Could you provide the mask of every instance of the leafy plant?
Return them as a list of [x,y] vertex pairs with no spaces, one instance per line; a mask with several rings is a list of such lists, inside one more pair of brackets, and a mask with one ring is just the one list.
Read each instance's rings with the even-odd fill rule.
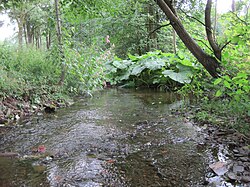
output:
[[129,59],[125,60],[116,57],[114,61],[108,61],[106,64],[107,75],[109,78],[112,84],[118,84],[125,85],[129,82],[134,82],[134,86],[167,86],[173,88],[190,82],[193,75],[193,71],[197,67],[189,61],[188,57],[180,53],[180,55],[175,55],[171,53],[164,53],[160,51],[156,51],[152,52],[149,52],[143,55],[139,56],[128,54]]

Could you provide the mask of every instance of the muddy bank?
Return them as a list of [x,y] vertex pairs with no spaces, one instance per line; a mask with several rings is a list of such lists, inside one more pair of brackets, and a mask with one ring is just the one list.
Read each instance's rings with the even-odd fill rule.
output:
[[[46,96],[44,96],[40,98],[35,102],[34,102],[28,99],[22,98],[23,99],[19,99],[12,97],[8,97],[2,100],[0,100],[0,123],[1,127],[3,127],[8,124],[10,123],[14,123],[21,119],[22,119],[38,114],[42,115],[43,111],[45,113],[53,113],[58,108],[65,107],[70,105],[74,103],[73,102],[69,100],[61,99],[56,100],[50,99]],[[5,131],[5,129],[1,129],[1,131]]]

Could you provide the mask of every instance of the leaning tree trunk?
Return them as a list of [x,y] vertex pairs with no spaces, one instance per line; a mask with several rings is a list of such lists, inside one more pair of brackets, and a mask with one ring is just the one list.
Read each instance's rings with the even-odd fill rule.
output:
[[189,50],[197,59],[204,67],[210,74],[210,75],[214,77],[218,77],[219,76],[218,71],[219,66],[219,62],[213,57],[204,52],[202,49],[187,32],[179,19],[175,14],[174,8],[169,0],[155,0],[158,5],[162,10],[168,18],[170,21],[170,23],[178,35],[185,45]]

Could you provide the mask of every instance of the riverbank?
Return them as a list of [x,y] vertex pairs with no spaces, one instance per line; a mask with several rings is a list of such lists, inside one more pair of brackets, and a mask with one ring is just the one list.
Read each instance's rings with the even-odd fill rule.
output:
[[27,118],[32,118],[33,115],[43,115],[43,113],[53,113],[59,108],[66,107],[72,104],[73,100],[66,96],[63,96],[56,99],[52,96],[43,94],[44,95],[37,95],[36,98],[36,102],[32,101],[31,99],[23,98],[17,98],[9,96],[4,99],[0,100],[0,127],[6,127],[10,124],[14,124],[19,122],[17,121]]
[[[191,105],[187,106],[178,110],[174,110],[172,113],[175,115],[179,115],[183,117],[188,121],[192,121],[193,124],[201,128],[201,132],[205,134],[206,137],[204,143],[200,145],[200,149],[204,149],[204,147],[208,147],[214,153],[215,161],[208,166],[209,175],[212,175],[208,178],[208,182],[220,183],[222,179],[228,182],[233,185],[247,186],[250,185],[250,147],[249,120],[249,116],[236,116],[238,117],[237,121],[234,116],[229,116],[226,118],[223,116],[215,115],[215,113],[204,109],[201,104]],[[234,124],[238,122],[238,126]],[[238,128],[242,127],[242,129]]]

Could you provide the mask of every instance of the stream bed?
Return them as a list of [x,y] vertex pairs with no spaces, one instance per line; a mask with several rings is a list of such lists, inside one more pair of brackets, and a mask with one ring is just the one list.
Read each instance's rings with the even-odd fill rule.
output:
[[145,90],[131,90],[107,89],[90,98],[80,98],[70,107],[59,110],[55,113],[35,116],[29,121],[24,121],[3,134],[0,139],[0,152],[8,152],[10,156],[0,157],[0,187],[36,187],[40,186],[45,187],[50,186],[75,187],[148,187],[223,186],[231,186],[224,181],[217,178],[215,182],[211,179],[216,176],[207,171],[209,162],[213,161],[219,153],[215,154],[203,144],[205,136],[199,127],[184,119],[171,113],[171,109],[179,108],[183,103],[174,93],[168,93]]

